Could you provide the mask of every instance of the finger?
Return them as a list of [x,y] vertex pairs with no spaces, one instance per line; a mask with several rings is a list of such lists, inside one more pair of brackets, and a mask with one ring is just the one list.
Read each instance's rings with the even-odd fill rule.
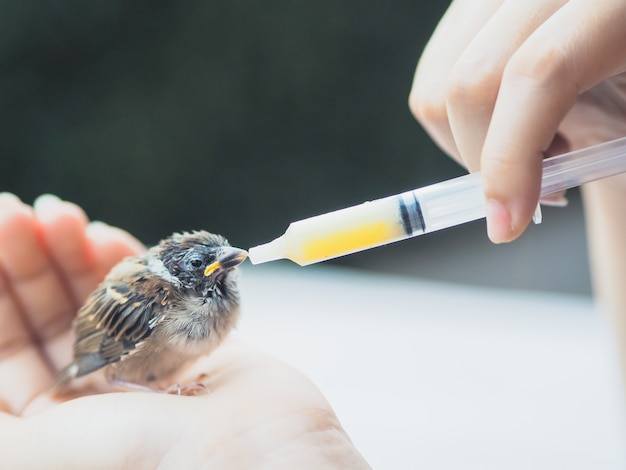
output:
[[[51,378],[48,362],[39,349],[37,339],[32,335],[32,331],[24,313],[22,304],[18,301],[12,282],[6,274],[7,270],[4,260],[22,252],[24,265],[30,264],[28,253],[24,254],[25,245],[16,246],[13,233],[16,228],[25,227],[27,233],[32,226],[28,221],[32,216],[28,208],[12,194],[2,193],[0,197],[0,400],[4,409],[16,414],[37,394],[50,382]],[[26,240],[26,249],[32,241],[31,236],[30,241]],[[19,229],[17,235],[21,235]],[[11,253],[15,249],[15,253]]]
[[55,270],[42,244],[36,220],[32,209],[11,195],[0,198],[0,264],[3,268],[10,290],[14,293],[24,318],[36,340],[42,343],[69,328],[73,315],[73,307],[64,287]]
[[514,53],[533,31],[562,6],[565,0],[529,0],[525,2],[510,1],[503,3],[471,41],[451,69],[446,92],[446,107],[451,128],[455,143],[465,164],[470,171],[478,171],[480,167],[480,157],[500,86],[502,74],[507,63]]
[[592,87],[605,78],[622,71],[626,66],[626,3],[616,0],[604,0],[591,4],[583,0],[572,0],[566,4],[535,31],[513,56],[505,69],[491,124],[486,138],[481,161],[487,207],[487,221],[489,237],[495,242],[507,242],[519,236],[527,226],[535,209],[539,195],[543,151],[549,147],[563,118],[572,107],[580,93]]
[[84,211],[74,204],[63,201],[52,195],[42,195],[35,201],[34,206],[35,213],[40,226],[44,243],[57,268],[59,275],[64,282],[68,289],[72,300],[73,310],[76,311],[90,292],[95,288],[102,278],[90,245],[85,233],[88,221]]
[[409,104],[411,111],[430,135],[444,151],[461,163],[463,163],[449,125],[446,101],[448,77],[452,68],[470,41],[480,30],[501,4],[503,0],[483,0],[479,2],[470,0],[455,0],[450,6],[441,20],[424,50],[417,66],[409,98]]
[[33,342],[29,331],[21,317],[21,313],[3,277],[0,273],[0,410],[14,414],[20,414],[24,408],[47,384],[52,378],[47,364]]
[[103,277],[111,268],[125,257],[137,255],[145,251],[145,247],[135,238],[127,232],[118,228],[110,226],[102,222],[91,222],[87,227],[86,234],[94,256],[96,265]]
[[0,362],[6,358],[11,356],[20,350],[30,345],[32,339],[29,331],[21,316],[21,312],[13,296],[5,279],[4,274],[0,272]]

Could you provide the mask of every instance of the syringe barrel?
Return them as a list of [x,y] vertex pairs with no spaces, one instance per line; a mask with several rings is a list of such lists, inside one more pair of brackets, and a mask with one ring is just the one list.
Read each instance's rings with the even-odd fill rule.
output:
[[290,225],[282,238],[281,249],[285,251],[285,256],[301,265],[305,265],[367,249],[475,220],[485,216],[484,200],[480,174],[472,174],[400,194],[368,202],[295,222]]
[[282,238],[282,248],[286,257],[301,265],[306,265],[397,241],[409,237],[400,219],[399,212],[400,195],[395,195],[301,220],[290,224]]
[[409,228],[405,223],[405,230],[413,236],[443,229],[475,220],[485,217],[485,202],[482,187],[482,179],[480,173],[473,173],[404,193],[401,196],[402,204],[407,207],[406,212],[414,213],[419,210],[420,216],[412,216],[413,220],[420,218],[422,227],[416,226]]
[[626,171],[626,137],[570,152],[544,160],[541,191],[542,196],[581,185],[585,183],[621,173]]

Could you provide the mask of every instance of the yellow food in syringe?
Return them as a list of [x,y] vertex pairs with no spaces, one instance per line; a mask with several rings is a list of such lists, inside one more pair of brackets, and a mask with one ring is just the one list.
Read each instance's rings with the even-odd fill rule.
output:
[[359,251],[391,242],[407,237],[403,229],[395,197],[390,197],[306,219],[290,224],[284,235],[269,243],[249,249],[250,260],[255,264],[282,258],[287,258],[303,266]]
[[451,222],[457,223],[470,221],[484,216],[484,204],[481,189],[480,174],[466,176],[396,195],[364,203],[291,223],[284,235],[266,244],[254,247],[249,250],[249,258],[253,264],[286,258],[304,266],[379,246],[450,226]]

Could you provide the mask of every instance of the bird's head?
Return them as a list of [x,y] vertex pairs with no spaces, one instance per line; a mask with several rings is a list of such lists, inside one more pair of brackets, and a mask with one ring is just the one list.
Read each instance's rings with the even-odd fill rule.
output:
[[196,231],[189,233],[177,233],[161,241],[158,247],[159,257],[170,274],[178,279],[184,288],[189,289],[196,294],[204,297],[211,296],[216,287],[229,286],[232,282],[233,270],[247,258],[247,252],[238,248],[231,247],[227,240],[222,236],[204,231]]

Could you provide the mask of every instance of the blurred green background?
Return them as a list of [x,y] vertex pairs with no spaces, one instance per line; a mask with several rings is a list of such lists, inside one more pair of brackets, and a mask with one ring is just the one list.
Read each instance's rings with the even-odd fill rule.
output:
[[[0,2],[0,120],[1,190],[14,192],[27,202],[46,191],[84,206],[89,216],[125,228],[150,245],[175,230],[205,229],[225,234],[232,244],[246,248],[275,238],[294,220],[413,188],[462,174],[463,170],[442,154],[410,115],[407,99],[417,59],[448,3],[410,0],[311,2],[263,1],[88,1],[22,2],[16,0]],[[339,264],[459,282],[522,288],[556,290],[587,294],[589,286],[577,195],[572,208],[558,214],[561,228],[570,220],[577,235],[566,234],[574,245],[563,244],[563,235],[544,227],[540,242],[532,238],[536,228],[511,247],[494,247],[485,239],[484,224],[478,223],[341,259]]]

